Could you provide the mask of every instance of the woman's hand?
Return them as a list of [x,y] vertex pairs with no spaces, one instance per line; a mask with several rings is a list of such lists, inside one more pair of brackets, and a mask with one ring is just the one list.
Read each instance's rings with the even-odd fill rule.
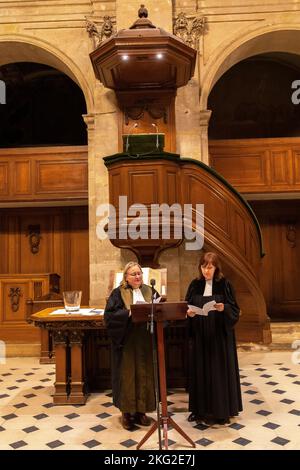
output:
[[224,311],[224,304],[222,303],[215,303],[214,306],[216,310],[220,312]]
[[197,314],[192,310],[190,309],[187,310],[187,315],[192,318],[193,317]]

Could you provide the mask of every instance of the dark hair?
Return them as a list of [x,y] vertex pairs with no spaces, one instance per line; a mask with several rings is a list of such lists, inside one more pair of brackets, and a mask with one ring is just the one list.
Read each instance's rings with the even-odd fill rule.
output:
[[222,269],[219,257],[216,253],[212,252],[206,252],[208,253],[203,253],[200,259],[199,265],[199,269],[200,279],[203,279],[204,277],[201,270],[201,267],[205,266],[210,263],[215,267],[214,279],[219,280],[223,278],[224,276],[222,272]]

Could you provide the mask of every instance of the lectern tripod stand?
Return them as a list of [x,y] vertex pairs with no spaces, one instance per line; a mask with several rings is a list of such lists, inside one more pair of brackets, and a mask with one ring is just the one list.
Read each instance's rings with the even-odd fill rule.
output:
[[141,447],[160,426],[162,427],[164,445],[165,449],[168,449],[168,429],[170,425],[190,443],[194,447],[196,447],[194,442],[189,437],[168,414],[167,405],[167,393],[166,378],[165,359],[164,336],[164,332],[163,330],[165,321],[185,319],[187,310],[187,302],[167,302],[163,303],[158,303],[153,305],[149,304],[136,304],[131,306],[132,322],[149,322],[151,315],[151,308],[154,308],[154,320],[156,324],[158,361],[159,371],[159,386],[161,406],[160,420],[154,420],[153,424],[149,430],[138,444],[137,449]]

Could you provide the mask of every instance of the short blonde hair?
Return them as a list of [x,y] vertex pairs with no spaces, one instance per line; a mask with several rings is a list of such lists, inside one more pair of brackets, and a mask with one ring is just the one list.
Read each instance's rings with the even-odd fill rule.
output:
[[138,267],[142,273],[142,268],[138,263],[134,261],[131,261],[127,263],[123,271],[123,276],[122,280],[120,284],[120,286],[125,287],[127,287],[127,283],[126,276],[129,269],[135,266],[139,266]]

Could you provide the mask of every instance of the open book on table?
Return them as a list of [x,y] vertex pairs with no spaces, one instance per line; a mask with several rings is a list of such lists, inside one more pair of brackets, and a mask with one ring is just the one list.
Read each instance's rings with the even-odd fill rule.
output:
[[215,307],[216,301],[212,300],[212,301],[205,303],[202,308],[192,305],[188,305],[188,308],[196,313],[196,315],[207,316],[209,311],[217,309]]

